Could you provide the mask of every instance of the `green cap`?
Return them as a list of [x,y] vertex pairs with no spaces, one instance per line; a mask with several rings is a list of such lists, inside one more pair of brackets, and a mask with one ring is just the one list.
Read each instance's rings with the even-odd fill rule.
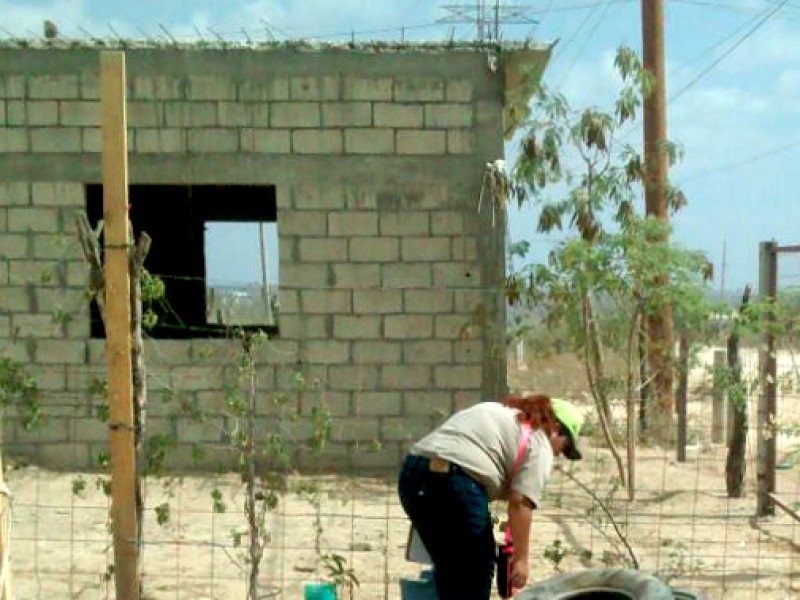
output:
[[580,410],[571,402],[558,398],[552,398],[551,402],[555,415],[568,439],[568,443],[563,452],[564,456],[571,460],[578,460],[582,459],[582,455],[577,446],[577,442],[583,422],[583,416]]

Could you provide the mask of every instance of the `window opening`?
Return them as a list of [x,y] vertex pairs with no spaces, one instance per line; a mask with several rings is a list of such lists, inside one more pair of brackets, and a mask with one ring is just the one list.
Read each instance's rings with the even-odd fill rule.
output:
[[277,325],[278,240],[276,223],[263,221],[253,222],[238,221],[234,222],[208,221],[205,228],[206,286],[206,322],[210,324],[237,326]]
[[[135,236],[145,230],[154,241],[144,265],[150,273],[163,279],[166,290],[165,299],[156,308],[158,322],[147,334],[156,338],[172,338],[225,337],[231,327],[262,328],[273,334],[277,333],[278,231],[275,186],[207,185],[131,185],[129,189],[130,216]],[[102,185],[87,185],[87,215],[93,228],[102,218]],[[105,337],[104,328],[96,304],[91,305],[91,337]]]

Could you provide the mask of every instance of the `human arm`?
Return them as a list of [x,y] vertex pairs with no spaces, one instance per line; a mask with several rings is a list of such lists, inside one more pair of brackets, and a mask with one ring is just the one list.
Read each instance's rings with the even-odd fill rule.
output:
[[527,582],[529,566],[529,540],[532,517],[533,503],[517,490],[512,490],[509,497],[508,510],[508,516],[514,547],[514,552],[512,564],[512,584],[514,588],[523,588]]

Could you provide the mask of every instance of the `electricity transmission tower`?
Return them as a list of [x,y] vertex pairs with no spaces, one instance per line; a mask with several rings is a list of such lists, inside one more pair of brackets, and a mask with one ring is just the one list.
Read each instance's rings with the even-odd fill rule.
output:
[[489,41],[499,42],[500,36],[500,25],[505,24],[535,24],[539,22],[531,16],[535,7],[524,5],[515,5],[501,4],[501,0],[494,0],[493,6],[487,6],[487,0],[476,0],[471,4],[454,4],[441,6],[448,14],[437,22],[448,24],[473,23],[476,27],[477,38],[478,42]]

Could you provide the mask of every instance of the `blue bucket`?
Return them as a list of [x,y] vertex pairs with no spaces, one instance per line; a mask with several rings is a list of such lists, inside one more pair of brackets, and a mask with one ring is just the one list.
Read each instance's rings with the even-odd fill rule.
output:
[[306,583],[304,589],[304,600],[336,600],[336,589],[333,583]]

